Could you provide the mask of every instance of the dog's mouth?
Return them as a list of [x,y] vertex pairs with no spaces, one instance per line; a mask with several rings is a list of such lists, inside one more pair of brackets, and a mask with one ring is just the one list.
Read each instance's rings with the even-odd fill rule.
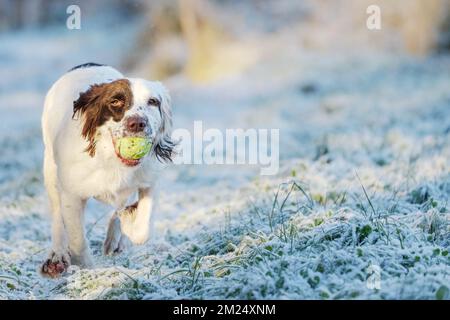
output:
[[142,159],[135,160],[133,159],[125,159],[122,157],[116,151],[116,155],[122,163],[129,167],[133,167],[138,166],[141,162]]
[[143,158],[139,159],[126,159],[120,155],[119,149],[117,143],[116,144],[116,139],[112,133],[111,131],[111,137],[115,153],[118,158],[122,163],[128,167],[135,167],[139,165],[142,162]]

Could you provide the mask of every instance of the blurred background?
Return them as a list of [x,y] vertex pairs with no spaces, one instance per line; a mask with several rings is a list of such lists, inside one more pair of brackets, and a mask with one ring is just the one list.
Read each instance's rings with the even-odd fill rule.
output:
[[[41,138],[40,118],[45,95],[52,83],[73,66],[88,62],[96,62],[114,66],[126,75],[163,81],[171,92],[175,126],[192,130],[194,120],[203,120],[203,128],[280,128],[280,173],[274,177],[261,177],[255,166],[171,166],[161,184],[161,217],[156,224],[162,235],[168,229],[192,241],[200,225],[216,226],[227,213],[245,208],[244,199],[276,191],[279,183],[297,178],[317,201],[314,214],[326,207],[331,194],[360,194],[362,182],[373,196],[374,204],[400,220],[405,212],[411,213],[411,229],[401,229],[413,238],[427,239],[425,235],[410,234],[424,217],[446,216],[440,245],[448,247],[448,201],[450,187],[450,0],[154,0],[150,1],[138,0],[0,0],[0,272],[4,261],[13,261],[23,273],[39,264],[44,254],[42,249],[49,246],[49,220],[41,169],[43,149]],[[430,281],[409,272],[413,285],[406,288],[398,276],[404,271],[395,258],[399,249],[394,246],[373,252],[392,252],[392,282],[377,293],[367,292],[367,297],[399,298],[433,298],[434,291],[423,289]],[[88,235],[95,252],[99,257],[109,208],[90,203],[87,218]],[[376,4],[381,9],[381,30],[369,30],[365,24],[368,18],[367,7]],[[81,8],[81,29],[69,30],[66,25],[68,6],[74,4]],[[344,211],[358,216],[358,198],[349,196]],[[295,297],[319,297],[316,291],[304,291],[304,285]],[[31,288],[10,294],[14,297],[29,297]],[[29,280],[21,280],[31,285],[42,282],[33,274]],[[336,287],[354,285],[355,276]],[[424,205],[436,201],[431,210],[441,210],[432,214]],[[32,293],[39,297],[53,295],[44,291]],[[176,240],[174,252],[187,240]],[[448,274],[448,262],[440,265]],[[275,298],[293,291],[283,290]],[[85,297],[97,297],[87,291]],[[237,284],[244,277],[236,276]],[[5,267],[5,273],[15,273]],[[398,284],[402,289],[391,290]]]
[[[122,0],[71,1],[45,0],[1,0],[0,5],[0,33],[5,34],[15,34],[26,31],[44,34],[50,31],[66,35],[67,45],[73,45],[81,35],[86,36],[102,28],[107,38],[115,39],[113,34],[134,27],[125,39],[119,39],[127,48],[128,53],[120,58],[120,66],[154,78],[165,78],[182,73],[196,81],[210,81],[237,72],[241,72],[250,65],[257,63],[265,45],[269,45],[276,40],[280,50],[294,47],[299,50],[372,50],[411,54],[421,56],[447,51],[450,47],[450,2],[446,0],[380,0],[376,1],[336,0],[282,0],[278,1],[260,0],[241,1],[233,0],[170,0],[166,1]],[[66,8],[72,4],[79,4],[82,15],[82,30],[69,31],[65,28],[68,15]],[[382,30],[370,32],[366,26],[367,15],[366,8],[373,4],[380,6],[382,17]]]
[[[283,128],[281,139],[281,158],[308,157],[314,159],[330,148],[329,135],[336,130],[343,134],[343,126],[362,129],[368,121],[380,126],[389,123],[391,112],[401,112],[400,105],[410,100],[419,106],[431,96],[437,98],[436,89],[447,86],[441,79],[446,79],[450,46],[450,0],[332,0],[276,0],[170,0],[166,1],[122,0],[104,1],[0,0],[0,108],[5,109],[2,125],[6,134],[17,127],[17,118],[22,122],[21,127],[38,131],[37,125],[44,96],[51,84],[62,74],[73,66],[87,62],[97,62],[112,65],[128,75],[163,81],[171,92],[174,104],[175,126],[192,129],[193,120],[203,120],[206,127],[225,128]],[[381,30],[369,30],[366,24],[368,18],[367,7],[374,3],[381,9]],[[79,5],[81,13],[81,29],[69,29],[65,22],[71,14],[65,11],[72,4]],[[346,144],[338,142],[336,149],[347,148]]]
[[[175,96],[175,108],[184,106],[175,123],[186,128],[195,116],[217,127],[221,123],[245,126],[286,125],[278,121],[281,110],[267,107],[269,95],[282,89],[301,92],[295,99],[289,98],[287,104],[308,104],[301,97],[325,88],[330,78],[356,76],[356,69],[363,67],[358,76],[377,84],[381,79],[373,80],[373,70],[384,65],[386,77],[397,69],[441,63],[450,50],[450,0],[358,0],[282,0],[278,1],[262,0],[170,0],[166,1],[122,0],[103,1],[0,0],[0,64],[2,73],[0,88],[3,105],[40,108],[43,95],[53,81],[72,66],[91,61],[109,64],[130,75],[164,81]],[[381,30],[369,30],[366,25],[369,15],[366,11],[371,4],[379,5],[381,12]],[[70,14],[65,11],[72,4],[77,4],[81,11],[81,29],[69,30],[65,24]],[[254,107],[263,110],[266,105],[268,112],[250,116],[244,112]],[[241,111],[239,119],[229,119],[237,109]],[[326,104],[330,101],[322,94],[321,101]],[[338,71],[341,67],[348,72]]]

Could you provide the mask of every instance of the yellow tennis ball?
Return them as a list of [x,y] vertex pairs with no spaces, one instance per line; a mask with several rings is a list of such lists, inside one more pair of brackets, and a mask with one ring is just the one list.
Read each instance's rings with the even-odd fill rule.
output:
[[118,147],[118,151],[121,157],[128,160],[137,160],[142,158],[148,154],[152,146],[152,144],[149,139],[140,137],[125,137],[121,138],[117,141]]

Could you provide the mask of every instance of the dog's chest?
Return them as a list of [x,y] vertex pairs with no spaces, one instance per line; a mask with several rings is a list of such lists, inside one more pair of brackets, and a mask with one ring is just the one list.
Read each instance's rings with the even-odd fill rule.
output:
[[111,205],[120,206],[125,203],[130,196],[137,191],[140,186],[140,178],[136,172],[130,172],[124,173],[120,171],[108,170],[101,170],[98,174],[98,180],[92,182],[97,185],[95,189],[92,190],[92,196],[98,200]]
[[62,181],[66,189],[71,190],[83,198],[94,198],[107,204],[115,206],[120,206],[124,202],[143,185],[142,178],[143,175],[137,170],[122,169],[109,166],[96,166],[96,168],[87,168],[80,163],[73,166],[68,170],[61,170],[68,175],[62,175]]
[[123,207],[125,206],[128,200],[137,190],[138,189],[133,189],[129,188],[131,189],[125,189],[119,190],[115,192],[111,192],[105,191],[104,193],[94,196],[94,200],[95,199],[106,204],[114,206],[118,208]]

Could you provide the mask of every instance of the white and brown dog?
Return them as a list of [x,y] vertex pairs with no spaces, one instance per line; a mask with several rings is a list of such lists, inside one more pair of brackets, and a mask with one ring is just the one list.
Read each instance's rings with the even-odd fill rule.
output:
[[[50,89],[46,97],[42,120],[43,136],[45,146],[44,165],[45,184],[50,200],[52,215],[52,249],[48,258],[40,269],[42,274],[51,277],[57,277],[66,271],[71,264],[87,267],[93,265],[84,232],[84,212],[86,201],[91,197],[115,207],[116,211],[112,215],[104,244],[104,253],[108,255],[122,251],[130,244],[142,244],[149,238],[151,213],[155,204],[155,189],[157,178],[163,167],[162,163],[170,161],[174,145],[171,139],[171,130],[172,126],[170,98],[166,89],[161,83],[134,78],[127,78],[112,67],[92,63],[88,63],[72,69],[58,80]],[[115,143],[117,139],[125,136],[148,137],[154,145],[147,156],[139,160],[125,160],[116,152]],[[136,195],[138,200],[134,203],[130,203]]]

